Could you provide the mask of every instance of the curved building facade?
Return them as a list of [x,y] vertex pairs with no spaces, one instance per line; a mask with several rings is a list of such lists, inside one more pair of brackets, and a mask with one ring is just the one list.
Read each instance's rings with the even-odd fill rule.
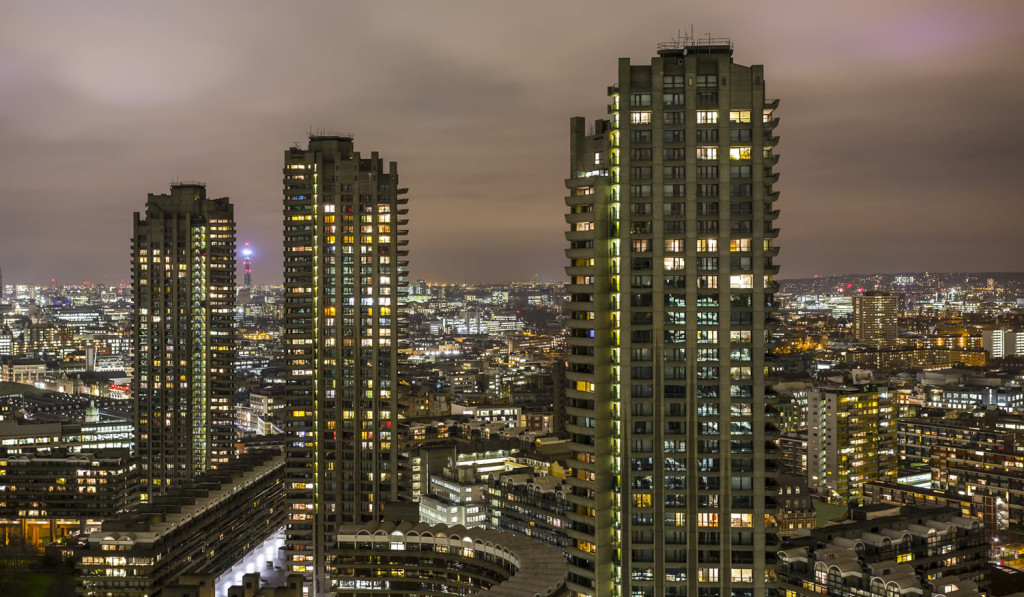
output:
[[483,529],[454,526],[386,522],[343,526],[340,530],[337,543],[329,556],[332,595],[445,596],[453,595],[520,596],[567,596],[566,584],[568,567],[564,556],[555,548],[524,536]]

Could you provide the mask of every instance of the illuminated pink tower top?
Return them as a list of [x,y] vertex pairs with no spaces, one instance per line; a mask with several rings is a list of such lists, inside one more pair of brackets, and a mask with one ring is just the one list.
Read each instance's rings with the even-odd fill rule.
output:
[[245,242],[244,247],[242,252],[243,256],[244,276],[244,285],[247,290],[251,290],[251,260],[252,252],[249,242]]

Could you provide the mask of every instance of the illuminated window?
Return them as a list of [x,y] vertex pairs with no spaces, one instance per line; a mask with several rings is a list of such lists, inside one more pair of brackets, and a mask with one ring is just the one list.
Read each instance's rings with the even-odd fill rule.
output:
[[697,124],[713,124],[718,122],[718,112],[713,110],[697,110]]
[[748,274],[744,274],[742,275],[734,275],[730,276],[730,288],[746,289],[753,288],[753,276]]
[[751,239],[734,239],[730,241],[730,251],[736,252],[745,251],[751,251]]
[[701,146],[697,148],[697,159],[704,160],[711,160],[718,159],[718,147],[712,146]]
[[717,239],[697,239],[697,252],[715,252],[718,250],[717,245]]
[[747,146],[741,146],[737,147],[730,147],[730,159],[732,160],[751,159],[751,147]]
[[637,125],[644,125],[651,124],[651,111],[635,111],[631,113],[631,123]]
[[705,527],[718,527],[719,524],[718,513],[699,512],[698,515],[698,526]]
[[[667,271],[671,271],[680,270],[684,269],[685,261],[683,257],[669,257],[664,259],[664,269]],[[678,242],[682,241],[675,241]]]
[[751,110],[730,110],[730,122],[735,123],[751,123]]

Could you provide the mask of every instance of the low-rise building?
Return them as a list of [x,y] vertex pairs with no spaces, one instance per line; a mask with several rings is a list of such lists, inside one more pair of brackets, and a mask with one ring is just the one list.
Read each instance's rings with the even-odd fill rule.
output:
[[1009,525],[1024,529],[1024,451],[1011,451],[982,447],[960,447],[947,445],[935,447],[932,453],[932,487],[968,496],[979,494],[993,496],[998,506],[1001,502],[1006,506]]
[[778,475],[777,480],[779,487],[778,493],[775,499],[778,506],[775,516],[777,520],[778,534],[783,537],[794,536],[816,527],[816,513],[810,491],[807,485],[805,476],[788,473]]
[[71,534],[98,528],[101,521],[127,509],[132,503],[131,484],[135,466],[127,449],[90,452],[76,452],[56,451],[33,454],[0,455],[0,542],[7,543],[20,539],[37,548]]
[[487,522],[487,502],[485,498],[487,483],[481,479],[475,468],[476,467],[446,467],[442,474],[431,475],[429,493],[421,496],[419,502],[420,520],[429,524],[460,525],[469,528],[486,526]]
[[284,524],[286,511],[283,491],[284,455],[277,451],[248,453],[229,463],[173,490],[125,515],[104,522],[101,530],[89,534],[86,546],[77,552],[77,592],[82,597],[154,597],[181,575],[217,574],[225,570]]
[[854,521],[811,531],[810,535],[790,538],[778,553],[777,575],[779,592],[790,597],[828,595],[838,597],[861,597],[865,595],[932,597],[980,597],[984,594],[979,588],[985,580],[989,547],[981,521],[962,517],[955,509],[875,505],[854,511]]
[[489,510],[489,528],[529,536],[554,546],[564,553],[574,542],[567,532],[569,525],[567,500],[572,490],[565,479],[551,475],[539,475],[533,470],[513,472],[493,476],[488,488]]
[[1008,509],[1005,502],[994,496],[978,494],[967,496],[948,491],[921,488],[909,485],[873,481],[864,484],[864,497],[868,504],[888,503],[886,504],[941,506],[960,510],[962,516],[980,520],[985,528],[986,536],[990,539],[996,537],[998,531],[1008,528]]
[[342,526],[337,535],[337,542],[329,555],[331,594],[341,596],[385,594],[397,597],[408,595],[470,595],[493,597],[533,596],[560,597],[567,595],[568,564],[555,548],[525,536],[482,529],[469,529],[459,526],[451,526],[387,522]]

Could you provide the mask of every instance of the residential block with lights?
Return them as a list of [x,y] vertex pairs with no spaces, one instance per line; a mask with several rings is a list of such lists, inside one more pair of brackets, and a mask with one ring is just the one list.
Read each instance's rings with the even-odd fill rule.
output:
[[862,295],[853,297],[853,328],[854,336],[860,341],[877,348],[896,348],[898,341],[898,330],[897,326],[898,316],[901,310],[901,303],[905,303],[905,296],[879,292],[867,292]]
[[227,197],[208,199],[205,185],[197,183],[172,184],[169,195],[149,194],[145,214],[135,213],[132,253],[134,309],[133,319],[134,345],[136,450],[140,466],[140,499],[144,502],[228,461],[233,452],[234,431],[232,366],[234,339],[232,314],[235,300],[235,226],[232,206]]
[[396,399],[406,286],[406,189],[400,188],[396,162],[385,163],[375,151],[367,157],[356,151],[351,135],[311,135],[307,148],[292,147],[284,152],[285,351],[287,363],[286,432],[292,437],[287,449],[287,493],[291,508],[285,543],[290,571],[305,573],[312,581],[313,595],[330,590],[328,552],[335,543],[340,524],[381,520],[383,504],[397,499]]
[[850,501],[859,502],[863,496],[862,487],[866,481],[896,481],[897,461],[896,397],[888,388],[867,385],[823,387],[809,393],[808,412],[808,440],[807,479],[812,491],[826,494],[830,500],[842,502]]
[[566,416],[573,443],[570,507],[570,588],[578,595],[683,595],[709,597],[764,595],[772,580],[772,555],[776,542],[774,440],[778,434],[774,395],[765,376],[767,322],[774,308],[776,190],[776,100],[766,99],[764,67],[736,65],[730,41],[682,39],[659,47],[658,55],[645,65],[620,58],[616,83],[608,88],[610,118],[587,125],[579,116],[571,120],[567,241],[570,347]]

